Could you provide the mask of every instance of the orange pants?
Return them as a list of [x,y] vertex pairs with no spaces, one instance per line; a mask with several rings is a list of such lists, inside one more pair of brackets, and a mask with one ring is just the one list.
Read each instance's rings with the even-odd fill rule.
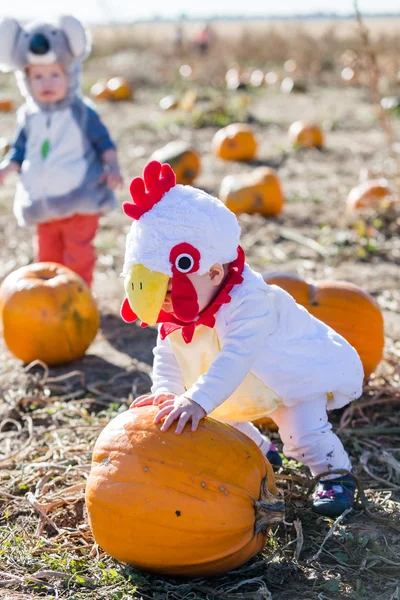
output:
[[77,214],[71,217],[47,222],[38,225],[36,243],[36,261],[41,262],[56,262],[66,266],[82,277],[89,287],[91,286],[96,257],[93,241],[98,228],[99,218],[97,214]]

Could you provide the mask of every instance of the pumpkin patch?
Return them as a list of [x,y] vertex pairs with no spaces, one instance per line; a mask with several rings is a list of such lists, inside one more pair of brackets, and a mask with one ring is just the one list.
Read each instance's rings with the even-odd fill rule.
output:
[[258,213],[268,217],[275,217],[281,212],[284,203],[284,199],[279,179],[276,173],[272,168],[266,167],[259,167],[249,174],[227,176],[222,180],[219,195],[220,198],[230,210],[236,214],[243,213],[253,214]]
[[255,158],[258,145],[254,134],[251,128],[245,124],[237,123],[223,128],[216,132],[212,141],[212,152],[218,157],[229,161],[249,161]]
[[286,274],[264,274],[265,283],[277,285],[289,293],[297,302],[303,306],[314,316],[325,323],[341,335],[357,350],[363,365],[366,380],[378,365],[382,358],[384,345],[384,326],[382,312],[372,296],[355,285],[347,282],[337,281],[324,281],[314,285],[306,282],[298,277]]
[[101,433],[93,450],[92,465],[86,488],[86,503],[91,528],[96,541],[110,556],[145,570],[171,575],[196,577],[218,575],[241,565],[264,547],[268,527],[283,518],[283,504],[275,484],[272,468],[254,442],[236,429],[210,418],[203,419],[195,434],[187,426],[181,435],[176,435],[172,429],[164,433],[152,422],[157,410],[153,405],[129,410],[115,417]]
[[37,263],[20,268],[8,275],[0,286],[0,309],[4,338],[8,348],[16,357],[27,363],[37,359],[49,365],[66,363],[81,357],[95,337],[99,326],[99,314],[95,301],[83,280],[68,268],[56,263]]

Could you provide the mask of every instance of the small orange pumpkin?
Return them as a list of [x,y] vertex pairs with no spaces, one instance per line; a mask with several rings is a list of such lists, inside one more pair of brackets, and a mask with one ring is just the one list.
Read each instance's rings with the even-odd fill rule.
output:
[[200,173],[201,167],[200,155],[189,145],[182,141],[177,140],[169,143],[165,146],[154,152],[150,158],[150,160],[156,160],[162,163],[169,163],[175,173],[177,184],[190,185],[198,175]]
[[90,94],[97,100],[112,100],[112,92],[108,89],[106,80],[100,80],[94,84],[90,89]]
[[298,277],[286,274],[265,274],[264,279],[267,283],[277,285],[285,290],[295,299],[297,303],[302,305],[314,316],[325,323],[346,339],[357,350],[363,365],[366,380],[378,365],[382,358],[384,345],[384,325],[382,313],[378,305],[370,294],[353,284],[341,281],[326,281],[313,285],[306,282]]
[[307,123],[300,121],[295,121],[290,127],[288,132],[289,138],[292,144],[299,147],[308,148],[314,147],[321,148],[324,144],[324,136],[322,130],[317,124],[311,123]]
[[235,175],[228,175],[222,180],[220,190],[219,197],[231,211],[237,214],[244,212],[250,214],[259,213],[268,217],[273,217],[278,215],[282,209],[284,203],[284,199],[279,179],[276,173],[272,168],[266,167],[259,167],[249,174]]
[[386,203],[390,202],[389,198],[393,195],[393,190],[389,183],[386,179],[370,179],[372,180],[363,181],[351,190],[348,196],[346,204],[347,210],[350,212],[356,212],[368,209],[378,208]]
[[250,161],[256,156],[257,150],[257,141],[251,128],[245,124],[237,123],[223,128],[216,132],[212,141],[212,151],[216,156],[225,160]]
[[264,548],[266,538],[266,529],[283,518],[283,503],[275,484],[272,468],[262,453],[252,440],[237,430],[212,418],[204,418],[194,434],[187,425],[181,435],[176,435],[173,427],[164,433],[152,422],[158,409],[152,405],[128,410],[114,418],[101,433],[93,450],[92,465],[86,488],[86,502],[91,530],[97,543],[108,553],[118,560],[132,564],[138,568],[170,575],[195,577],[214,576],[238,567]]
[[1,96],[0,99],[0,111],[3,112],[10,112],[14,110],[15,110],[15,105],[13,99],[10,97],[5,96]]
[[77,359],[82,356],[96,335],[99,325],[99,313],[95,302],[85,282],[71,270],[56,263],[37,263],[22,267],[8,275],[0,285],[0,308],[4,338],[8,349],[18,358],[27,363],[39,359],[50,365],[65,363]]
[[178,108],[179,106],[179,100],[176,96],[172,95],[169,95],[162,98],[159,103],[160,108],[165,111],[173,110]]
[[113,100],[120,101],[128,100],[132,98],[133,93],[132,88],[129,82],[123,77],[114,77],[109,80],[107,84],[107,88],[111,94]]
[[254,421],[253,423],[257,426],[259,427],[269,429],[267,430],[275,432],[279,429],[275,422],[270,418],[268,417],[264,417],[262,418]]

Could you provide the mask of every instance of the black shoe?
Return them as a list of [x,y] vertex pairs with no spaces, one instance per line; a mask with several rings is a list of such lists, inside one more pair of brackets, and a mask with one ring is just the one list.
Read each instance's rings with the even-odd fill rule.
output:
[[314,499],[312,507],[313,511],[321,515],[331,517],[338,517],[347,509],[353,506],[355,491],[356,487],[356,483],[352,475],[348,474],[331,480],[319,481],[314,494]]
[[267,452],[266,457],[272,466],[275,471],[279,469],[282,465],[283,462],[281,457],[276,447],[272,444],[271,443],[270,450]]

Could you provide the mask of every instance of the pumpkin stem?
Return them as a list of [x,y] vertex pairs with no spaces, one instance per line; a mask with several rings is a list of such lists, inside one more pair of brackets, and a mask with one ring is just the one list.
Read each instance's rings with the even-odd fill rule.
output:
[[283,520],[284,516],[284,511],[285,505],[281,493],[276,489],[273,483],[273,487],[276,493],[272,493],[269,489],[268,478],[268,473],[262,481],[261,491],[259,500],[254,500],[255,516],[255,525],[254,534],[265,533],[270,526]]

